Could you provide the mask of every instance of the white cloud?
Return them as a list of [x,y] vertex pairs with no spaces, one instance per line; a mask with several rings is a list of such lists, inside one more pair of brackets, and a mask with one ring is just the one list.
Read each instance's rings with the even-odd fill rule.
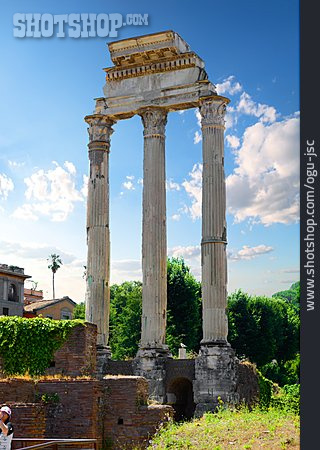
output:
[[237,136],[233,135],[227,135],[226,138],[226,140],[229,146],[233,149],[237,149],[240,145],[240,140]]
[[181,215],[179,214],[173,214],[171,217],[172,220],[175,221],[179,221],[181,217]]
[[64,166],[67,169],[70,174],[75,175],[76,173],[76,169],[73,163],[68,161],[65,161]]
[[171,179],[170,180],[166,180],[166,189],[169,191],[174,191],[172,190],[180,191],[181,188],[179,184],[175,182]]
[[251,97],[248,93],[244,92],[240,95],[240,99],[237,105],[237,112],[252,116],[259,118],[261,122],[271,123],[275,122],[276,118],[276,110],[273,106],[269,106],[265,104],[256,103]]
[[33,205],[27,204],[23,204],[23,205],[15,209],[16,210],[12,213],[12,217],[17,219],[26,220],[38,221],[38,216],[34,213],[33,209]]
[[83,175],[83,185],[81,189],[81,192],[84,198],[85,196],[85,199],[88,195],[88,187],[89,177],[87,175]]
[[111,262],[111,272],[110,270],[111,278],[111,284],[115,283],[119,284],[125,281],[129,281],[142,280],[142,275],[141,260],[115,260]]
[[255,223],[259,222],[267,226],[273,223],[281,223],[285,224],[297,222],[299,217],[299,117],[293,117],[268,125],[259,122],[247,128],[243,137],[243,143],[237,154],[236,161],[236,167],[233,173],[227,177],[227,197],[228,211],[235,216],[236,221],[240,222],[246,219],[254,219]]
[[228,259],[232,261],[245,260],[250,260],[262,255],[265,254],[269,253],[273,251],[273,249],[271,246],[267,246],[263,244],[254,247],[252,247],[245,245],[242,248],[242,249],[234,253],[233,251],[228,252]]
[[6,200],[10,192],[13,191],[14,187],[14,184],[11,178],[10,178],[5,174],[1,174],[0,172],[0,200],[1,198],[5,200]]
[[25,162],[20,162],[9,160],[8,159],[8,163],[9,167],[13,169],[21,167],[25,165]]
[[191,179],[183,181],[182,185],[187,193],[191,199],[191,206],[186,209],[192,218],[194,220],[201,217],[202,188],[202,164],[198,163],[193,166],[192,170],[189,174]]
[[241,84],[237,81],[235,81],[235,76],[232,75],[225,79],[224,79],[222,83],[220,83],[216,84],[216,88],[218,95],[227,94],[233,95],[241,91],[243,89],[242,88]]
[[137,181],[138,184],[143,185],[143,178],[139,178]]
[[85,293],[85,282],[82,277],[85,263],[85,260],[77,257],[54,246],[34,242],[0,241],[0,259],[3,263],[16,265],[24,268],[26,274],[32,276],[32,279],[39,282],[38,289],[43,290],[45,298],[52,298],[52,274],[48,267],[47,259],[49,255],[54,253],[60,255],[63,264],[57,273],[55,285],[57,298],[67,295],[75,301],[83,301]]
[[132,175],[127,175],[126,177],[126,181],[122,183],[122,185],[125,189],[130,190],[135,190],[135,187],[133,181],[135,177]]
[[53,221],[65,221],[74,208],[74,203],[83,201],[84,197],[81,191],[77,190],[75,184],[76,169],[72,163],[66,161],[63,167],[54,161],[53,163],[56,167],[50,170],[39,169],[30,176],[24,179],[27,188],[25,192],[25,196],[28,202],[15,210],[12,217],[28,220],[35,220],[41,216],[46,216]]
[[125,182],[124,181],[122,185],[125,189],[130,190],[135,190],[135,188],[132,182],[132,181],[129,180]]
[[202,136],[201,132],[197,131],[196,131],[194,135],[194,144],[197,144],[201,142],[202,140]]
[[283,269],[282,272],[285,273],[298,273],[298,274],[300,273],[300,269],[290,268],[288,269]]
[[196,246],[176,246],[168,249],[168,256],[177,258],[182,257],[186,263],[190,268],[193,275],[199,280],[201,276],[201,253],[200,246],[198,245]]
[[183,257],[184,259],[188,259],[196,257],[200,257],[200,246],[177,246],[170,248],[168,251],[168,256],[177,258],[178,257]]

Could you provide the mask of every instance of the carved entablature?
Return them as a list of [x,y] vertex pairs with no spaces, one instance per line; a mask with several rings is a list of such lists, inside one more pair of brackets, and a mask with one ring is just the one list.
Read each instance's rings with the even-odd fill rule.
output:
[[165,109],[157,108],[147,108],[147,109],[140,111],[139,114],[141,116],[144,128],[144,137],[153,136],[164,136],[165,132],[165,128],[167,121],[167,112]]
[[157,59],[153,58],[144,58],[141,56],[141,60],[136,60],[134,64],[117,66],[104,69],[106,73],[106,81],[108,82],[137,77],[158,73],[181,70],[194,67],[202,68],[199,79],[204,80],[208,78],[204,68],[204,64],[200,57],[192,52],[182,54],[178,54],[169,58],[161,58]]
[[96,115],[86,116],[85,120],[89,125],[88,131],[90,143],[95,142],[102,142],[110,144],[110,137],[114,130],[112,128],[114,121],[107,116],[95,114]]
[[207,98],[201,99],[199,109],[201,116],[201,123],[202,127],[211,126],[222,127],[224,128],[225,123],[225,119],[224,119],[226,111],[226,107],[230,100],[221,96],[213,96]]

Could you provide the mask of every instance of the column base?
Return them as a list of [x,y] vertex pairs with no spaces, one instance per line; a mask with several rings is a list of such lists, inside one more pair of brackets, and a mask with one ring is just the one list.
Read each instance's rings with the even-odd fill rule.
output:
[[219,398],[223,401],[225,405],[231,404],[235,404],[239,402],[239,394],[236,393],[237,373],[237,368],[238,360],[235,356],[235,352],[231,347],[229,343],[225,341],[202,343],[199,354],[195,361],[194,400],[196,404],[195,416],[200,417],[206,412],[215,412],[219,402]]
[[110,347],[106,346],[97,345],[97,360],[96,372],[97,378],[102,379],[103,377],[107,372],[107,368],[108,360],[111,359],[111,351]]
[[145,377],[148,381],[149,387],[149,398],[161,404],[166,404],[166,389],[165,385],[166,373],[166,360],[172,357],[169,350],[168,346],[164,345],[156,348],[147,347],[149,348],[140,348],[137,353],[137,355],[133,362],[134,375]]

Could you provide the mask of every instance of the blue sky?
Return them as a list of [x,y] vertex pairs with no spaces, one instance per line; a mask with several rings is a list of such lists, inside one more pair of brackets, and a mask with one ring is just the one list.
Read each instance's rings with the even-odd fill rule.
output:
[[[82,13],[148,13],[150,25],[120,28],[118,39],[170,29],[179,33],[205,62],[209,78],[217,87],[219,93],[231,99],[226,121],[225,164],[227,181],[229,281],[228,292],[241,288],[252,294],[270,294],[288,287],[299,278],[299,56],[298,2],[294,0],[274,1],[228,0],[223,2],[214,0],[201,2],[165,0],[152,5],[146,1],[95,1],[13,1],[1,7],[0,30],[2,62],[0,90],[0,262],[22,266],[44,291],[46,298],[51,296],[51,279],[46,260],[50,252],[60,253],[64,264],[57,274],[57,296],[68,295],[78,302],[84,299],[85,286],[82,275],[86,257],[85,214],[86,203],[85,178],[88,172],[87,131],[83,117],[94,110],[94,97],[101,96],[104,83],[104,67],[112,66],[106,44],[111,38],[72,39],[68,38],[13,38],[13,13],[46,13],[59,14]],[[166,147],[168,255],[184,256],[196,277],[200,277],[200,257],[201,221],[199,215],[201,203],[201,134],[195,109],[180,114],[171,112],[168,119]],[[141,279],[141,221],[143,144],[141,119],[136,117],[116,124],[112,139],[110,159],[110,191],[112,282]]]

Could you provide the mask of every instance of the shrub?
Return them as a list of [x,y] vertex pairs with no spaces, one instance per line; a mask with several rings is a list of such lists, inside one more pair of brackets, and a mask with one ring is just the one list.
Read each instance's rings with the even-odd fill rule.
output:
[[32,376],[44,374],[53,359],[54,352],[62,346],[71,331],[76,325],[85,323],[80,320],[55,320],[39,317],[32,319],[11,316],[9,317],[0,317],[0,353],[3,363],[3,372],[7,375],[23,375],[27,373]]

